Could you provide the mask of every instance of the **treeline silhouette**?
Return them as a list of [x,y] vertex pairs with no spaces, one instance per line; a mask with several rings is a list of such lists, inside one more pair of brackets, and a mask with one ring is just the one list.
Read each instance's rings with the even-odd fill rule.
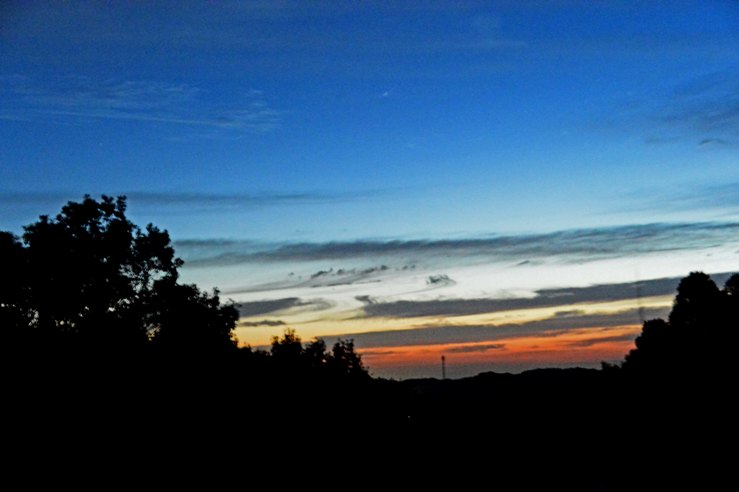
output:
[[739,275],[732,276],[721,289],[706,274],[694,272],[681,281],[668,320],[648,320],[623,364],[604,364],[602,369],[540,369],[516,375],[489,373],[458,380],[429,379],[398,381],[371,378],[351,340],[339,340],[330,349],[321,338],[304,343],[292,329],[273,339],[269,351],[236,346],[233,334],[238,318],[237,306],[193,285],[180,283],[178,270],[184,263],[176,256],[168,234],[150,224],[141,230],[126,218],[126,199],[103,196],[100,201],[87,196],[80,203],[69,202],[54,219],[44,216],[24,229],[22,238],[0,231],[0,337],[4,376],[5,422],[21,437],[16,445],[22,448],[36,441],[63,443],[84,439],[100,447],[123,441],[135,447],[156,443],[167,448],[192,441],[215,446],[236,433],[229,422],[236,419],[249,428],[250,435],[278,437],[290,446],[306,438],[304,429],[315,429],[314,443],[334,443],[334,451],[351,453],[360,437],[393,436],[395,444],[388,452],[407,452],[430,459],[441,440],[461,449],[473,442],[496,443],[485,452],[527,453],[530,461],[560,463],[562,453],[578,461],[578,473],[566,476],[563,483],[603,490],[625,482],[608,470],[625,458],[612,447],[631,439],[629,454],[645,460],[648,449],[671,456],[689,440],[696,445],[711,448],[707,440],[736,429],[733,396],[736,387],[735,366],[739,320]]
[[372,380],[351,340],[340,340],[329,348],[320,338],[304,344],[292,329],[274,339],[270,351],[238,347],[232,334],[238,320],[238,308],[231,302],[222,302],[218,290],[209,293],[179,281],[179,268],[184,264],[175,254],[168,233],[149,224],[143,230],[126,218],[126,199],[103,196],[99,201],[87,196],[80,202],[69,202],[56,217],[41,216],[38,221],[25,227],[21,239],[8,232],[0,232],[0,306],[1,354],[12,375],[8,388],[23,396],[17,401],[37,401],[27,412],[56,407],[70,419],[101,417],[69,410],[88,404],[90,400],[142,404],[164,413],[199,408],[207,401],[206,409],[240,407],[244,400],[254,398],[258,405],[249,405],[249,413],[272,419],[286,408],[302,407],[304,415],[313,411],[324,420],[329,414],[348,415],[366,406],[348,405],[352,412],[334,410],[345,404],[333,403],[372,394],[378,383]]
[[51,361],[68,365],[93,363],[115,368],[134,361],[138,364],[166,361],[183,365],[241,360],[273,372],[361,380],[369,376],[351,340],[339,340],[329,352],[324,342],[318,339],[304,346],[295,331],[287,330],[282,338],[274,338],[270,352],[254,351],[249,347],[238,349],[233,334],[239,312],[233,303],[222,303],[217,292],[203,293],[196,285],[179,283],[178,269],[184,264],[175,254],[168,234],[150,224],[142,231],[125,217],[126,204],[124,196],[115,199],[105,196],[99,202],[88,196],[80,203],[69,202],[54,219],[42,215],[39,221],[26,227],[22,240],[7,232],[0,232],[0,266],[4,277],[0,289],[0,323],[5,351],[40,364]]

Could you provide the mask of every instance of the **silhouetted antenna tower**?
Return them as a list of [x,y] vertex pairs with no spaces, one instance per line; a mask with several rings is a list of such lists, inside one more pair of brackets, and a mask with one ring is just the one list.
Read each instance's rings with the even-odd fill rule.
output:
[[442,355],[441,358],[442,377],[442,381],[446,379],[446,367],[445,360],[446,360],[444,355]]

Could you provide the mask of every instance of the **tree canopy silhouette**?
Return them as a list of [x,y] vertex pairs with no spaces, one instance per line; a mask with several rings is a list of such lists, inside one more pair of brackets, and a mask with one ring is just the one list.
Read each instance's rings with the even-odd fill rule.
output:
[[645,321],[641,335],[635,341],[636,347],[626,356],[623,367],[628,370],[650,373],[701,373],[712,371],[723,373],[729,369],[736,347],[739,316],[739,273],[730,277],[723,289],[719,289],[709,275],[701,272],[692,272],[680,282],[671,312],[667,321],[659,319]]
[[355,381],[369,380],[369,373],[363,362],[360,354],[356,352],[353,340],[337,340],[329,352],[324,340],[317,338],[303,346],[302,340],[293,329],[287,328],[281,337],[273,337],[270,353],[272,361],[277,365],[278,370],[293,373],[300,371],[305,375]]
[[0,260],[4,277],[0,290],[0,326],[5,334],[12,333],[11,342],[22,346],[85,353],[128,353],[152,350],[212,353],[236,348],[231,334],[239,314],[232,304],[221,304],[217,291],[212,294],[202,292],[194,285],[178,284],[178,269],[183,263],[175,254],[168,233],[150,224],[142,230],[126,218],[126,198],[102,196],[100,202],[86,195],[82,202],[69,202],[56,217],[41,216],[38,221],[25,227],[22,240],[6,232],[0,233]]
[[2,336],[9,342],[9,346],[17,346],[25,334],[24,329],[31,324],[33,317],[33,312],[31,308],[29,287],[26,276],[27,270],[27,254],[22,244],[11,234],[7,232],[0,232],[0,272],[2,272],[2,281],[0,281],[0,329],[2,329]]

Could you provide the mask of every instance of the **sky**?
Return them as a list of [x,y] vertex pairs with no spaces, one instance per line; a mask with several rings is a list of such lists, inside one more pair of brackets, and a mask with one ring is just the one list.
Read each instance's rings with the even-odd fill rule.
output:
[[439,376],[442,354],[451,378],[486,371],[516,371],[545,366],[598,366],[601,360],[618,361],[632,347],[642,319],[667,315],[679,278],[699,269],[722,281],[739,266],[739,8],[737,1],[657,1],[205,2],[9,1],[0,2],[0,229],[21,233],[23,226],[86,194],[127,195],[130,218],[141,225],[151,222],[169,231],[184,261],[183,278],[240,303],[239,341],[259,348],[291,326],[305,339],[353,338],[374,375],[399,378]]

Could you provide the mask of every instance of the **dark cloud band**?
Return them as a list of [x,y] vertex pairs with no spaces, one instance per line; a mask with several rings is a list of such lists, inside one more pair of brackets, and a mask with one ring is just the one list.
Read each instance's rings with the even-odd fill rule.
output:
[[[363,310],[365,316],[370,317],[404,318],[423,317],[451,317],[490,313],[522,309],[531,309],[583,303],[608,302],[646,297],[673,295],[680,280],[680,277],[648,280],[640,282],[596,285],[578,288],[543,289],[536,292],[537,296],[530,298],[495,299],[447,299],[416,301],[399,301],[385,303],[373,298],[360,297],[356,299],[364,303]],[[576,311],[557,313],[556,318],[574,318],[582,313]],[[730,273],[711,275],[719,285],[729,278]]]
[[315,243],[299,243],[267,246],[256,252],[251,242],[225,244],[219,240],[199,242],[199,255],[185,258],[190,266],[223,266],[256,262],[296,262],[342,260],[373,257],[382,258],[392,257],[404,261],[415,258],[463,258],[469,261],[527,261],[556,258],[562,261],[596,260],[643,254],[698,249],[735,242],[739,234],[739,222],[703,222],[699,223],[658,223],[615,227],[569,230],[545,234],[506,236],[445,240],[418,240],[366,241]]
[[495,343],[507,339],[533,336],[542,337],[554,337],[575,329],[592,329],[594,335],[607,332],[608,328],[639,324],[641,315],[649,319],[666,316],[670,308],[649,308],[644,310],[630,309],[615,313],[601,314],[592,314],[565,318],[557,317],[517,324],[485,325],[429,325],[413,329],[369,332],[357,334],[344,334],[335,336],[339,338],[353,338],[359,348],[398,347],[420,345],[436,345],[466,343],[481,343],[486,342]]

